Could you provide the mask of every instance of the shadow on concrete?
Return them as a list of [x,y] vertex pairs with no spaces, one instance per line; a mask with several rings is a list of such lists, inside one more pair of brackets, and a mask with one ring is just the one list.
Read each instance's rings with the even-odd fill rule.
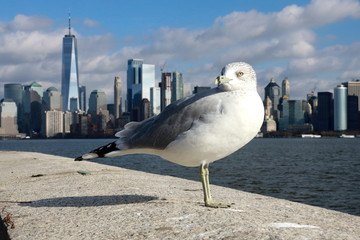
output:
[[107,206],[125,204],[130,204],[143,203],[158,199],[157,197],[140,195],[113,195],[109,196],[87,196],[65,197],[55,198],[43,199],[27,203],[20,203],[19,206],[40,207],[82,207],[103,206]]

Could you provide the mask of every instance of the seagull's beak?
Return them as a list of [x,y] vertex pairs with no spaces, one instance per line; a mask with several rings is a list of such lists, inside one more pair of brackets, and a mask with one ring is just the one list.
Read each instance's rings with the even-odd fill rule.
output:
[[219,76],[215,79],[215,84],[221,85],[220,84],[226,83],[232,80],[233,79],[228,78],[223,75]]

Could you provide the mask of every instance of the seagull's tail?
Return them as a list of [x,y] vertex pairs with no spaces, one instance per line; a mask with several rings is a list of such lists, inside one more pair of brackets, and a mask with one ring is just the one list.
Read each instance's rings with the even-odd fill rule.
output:
[[116,141],[106,145],[93,150],[89,153],[85,154],[74,159],[76,161],[88,160],[91,159],[105,157],[106,155],[106,154],[117,151],[121,151],[120,150],[117,146]]

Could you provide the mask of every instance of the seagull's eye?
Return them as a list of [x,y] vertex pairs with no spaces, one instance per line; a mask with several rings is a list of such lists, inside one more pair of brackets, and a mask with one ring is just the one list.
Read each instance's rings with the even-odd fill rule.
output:
[[236,76],[239,77],[243,76],[245,74],[242,72],[236,72]]

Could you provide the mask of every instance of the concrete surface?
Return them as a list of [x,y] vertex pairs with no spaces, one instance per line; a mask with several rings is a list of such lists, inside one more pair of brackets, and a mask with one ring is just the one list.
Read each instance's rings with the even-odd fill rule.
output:
[[234,204],[228,209],[211,209],[203,206],[201,183],[168,176],[157,175],[88,162],[76,162],[68,158],[37,153],[2,151],[0,155],[0,216],[8,222],[8,232],[11,239],[157,239],[351,239],[360,240],[360,217],[297,203],[212,185],[212,189],[215,200]]

